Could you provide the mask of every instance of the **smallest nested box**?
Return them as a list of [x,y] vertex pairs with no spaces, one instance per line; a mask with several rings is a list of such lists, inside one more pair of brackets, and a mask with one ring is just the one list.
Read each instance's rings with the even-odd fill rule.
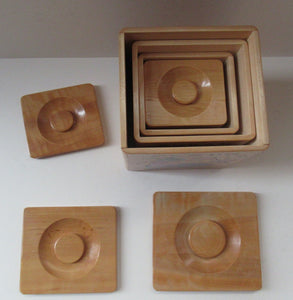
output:
[[223,65],[221,61],[212,59],[208,60],[191,60],[176,59],[172,60],[149,60],[144,63],[145,106],[146,122],[149,127],[163,127],[206,126],[223,126],[227,121],[225,85],[223,69]]

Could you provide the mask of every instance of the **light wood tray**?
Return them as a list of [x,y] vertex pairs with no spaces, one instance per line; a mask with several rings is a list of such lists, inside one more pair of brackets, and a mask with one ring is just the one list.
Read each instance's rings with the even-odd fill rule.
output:
[[106,292],[111,292],[116,290],[117,280],[116,267],[117,263],[116,252],[116,209],[112,207],[36,207],[34,208],[26,208],[24,212],[20,288],[23,294],[89,293]]
[[78,150],[101,146],[104,142],[104,137],[94,86],[90,84],[84,84],[75,86],[26,95],[21,98],[21,102],[24,122],[30,154],[34,158],[40,158]]
[[[134,98],[134,101],[139,101],[139,122],[136,113],[134,116],[134,128],[139,127],[142,134],[147,136],[162,135],[191,135],[196,134],[200,135],[205,134],[235,134],[239,129],[239,119],[238,114],[237,91],[235,75],[234,59],[232,54],[228,52],[210,52],[206,53],[144,53],[139,55],[138,62],[138,75],[134,74],[133,76],[138,76],[139,88],[138,94],[140,99]],[[226,95],[228,110],[228,122],[226,126],[218,128],[213,127],[209,128],[194,128],[180,129],[176,128],[168,129],[152,129],[146,128],[145,119],[144,90],[143,64],[146,60],[169,59],[176,59],[187,59],[220,59],[224,63],[226,74],[225,80],[227,88]]]
[[223,126],[227,121],[227,115],[224,74],[222,61],[217,59],[203,60],[193,59],[189,60],[179,59],[171,59],[167,60],[149,60],[144,63],[144,91],[145,117],[147,125],[152,128],[177,127],[198,126],[205,127],[212,126],[216,127]]
[[261,288],[262,281],[259,245],[256,196],[252,193],[206,192],[159,192],[154,195],[153,248],[153,284],[155,289],[161,291],[174,291],[251,290],[257,290]]
[[[158,145],[182,143],[220,143],[243,144],[247,143],[255,138],[255,130],[254,107],[252,92],[250,65],[247,43],[242,40],[214,40],[184,41],[180,40],[172,41],[139,41],[134,43],[132,47],[132,59],[141,53],[152,52],[175,52],[196,51],[226,51],[231,52],[235,55],[238,71],[236,76],[239,93],[240,121],[241,126],[239,132],[234,135],[213,135],[207,136],[203,135],[199,136],[159,136],[155,137],[151,136],[142,136],[137,128],[133,128],[136,131],[134,136],[137,142],[141,144],[148,145],[154,144]],[[134,114],[139,115],[139,106],[134,104]],[[138,97],[136,90],[133,90],[135,97]],[[138,80],[138,78],[133,78],[133,81]],[[133,65],[133,69],[138,66]],[[136,86],[139,84],[136,81]]]

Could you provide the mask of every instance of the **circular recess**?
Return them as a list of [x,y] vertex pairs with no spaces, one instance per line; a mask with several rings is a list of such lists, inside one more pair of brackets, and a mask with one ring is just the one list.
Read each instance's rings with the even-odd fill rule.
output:
[[70,234],[65,234],[59,238],[56,242],[55,247],[55,254],[56,256],[61,262],[66,263],[74,263],[78,261],[83,255],[85,248],[84,243],[81,237],[76,234],[68,233]]
[[175,236],[175,244],[179,256],[187,268],[203,273],[213,273],[225,271],[231,267],[237,259],[239,255],[241,246],[241,238],[237,221],[224,210],[220,208],[212,206],[199,206],[188,211],[179,221],[176,227]]
[[175,101],[180,104],[184,105],[188,105],[192,103],[196,100],[198,93],[196,85],[193,82],[185,80],[180,80],[176,82],[175,82],[172,88],[172,95]]
[[86,112],[84,108],[77,100],[72,98],[60,97],[49,101],[42,107],[38,115],[37,122],[38,128],[42,136],[49,141],[53,143],[65,144],[74,143],[78,142],[86,126]]
[[206,74],[199,69],[192,67],[176,67],[164,74],[159,83],[158,88],[158,97],[161,104],[168,112],[179,117],[189,118],[200,114],[208,108],[212,100],[213,90],[210,80]]
[[196,223],[191,229],[188,235],[188,239],[189,245],[193,252],[198,256],[205,258],[210,258],[218,256],[223,250],[225,248],[226,242],[225,232],[221,226],[215,222],[211,221],[201,221],[203,222]]
[[89,224],[80,219],[66,218],[57,221],[50,225],[43,233],[39,243],[39,255],[40,261],[45,269],[53,276],[66,280],[74,280],[83,277],[94,268],[98,260],[100,252],[100,243],[97,234]]
[[53,129],[59,132],[64,132],[70,130],[74,123],[74,118],[73,114],[69,111],[60,111],[55,113],[54,113],[51,115],[49,117],[50,124]]

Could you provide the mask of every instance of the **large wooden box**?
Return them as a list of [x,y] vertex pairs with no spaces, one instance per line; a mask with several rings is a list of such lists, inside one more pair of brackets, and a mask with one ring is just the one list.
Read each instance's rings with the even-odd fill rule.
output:
[[[119,37],[120,47],[120,94],[121,116],[121,147],[129,170],[167,169],[186,168],[221,168],[251,157],[266,150],[269,145],[269,141],[266,108],[263,81],[262,67],[259,38],[258,30],[252,26],[231,26],[227,27],[177,27],[155,28],[127,28],[122,30]],[[172,145],[161,146],[151,145],[146,146],[138,143],[134,140],[133,109],[132,46],[135,41],[147,41],[149,40],[155,41],[170,40],[242,40],[247,43],[249,51],[250,70],[248,70],[251,74],[253,103],[254,107],[256,138],[244,145],[225,144],[183,145],[176,146]],[[214,51],[219,51],[216,46]]]

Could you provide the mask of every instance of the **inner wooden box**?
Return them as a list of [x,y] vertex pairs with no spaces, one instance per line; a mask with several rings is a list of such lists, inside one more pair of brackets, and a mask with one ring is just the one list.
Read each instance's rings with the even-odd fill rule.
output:
[[[135,113],[134,116],[134,126],[135,128],[139,127],[141,134],[148,136],[176,135],[211,134],[235,134],[239,129],[239,122],[237,98],[237,91],[235,75],[235,68],[233,55],[228,52],[213,52],[199,53],[194,52],[190,53],[143,53],[138,56],[138,68],[134,68],[134,72],[133,77],[138,76],[138,97],[135,97],[136,93],[134,93],[134,101],[138,101],[139,109],[139,121]],[[204,127],[204,128],[188,126],[188,128],[173,128],[153,129],[147,128],[145,118],[144,89],[144,62],[151,60],[164,60],[167,59],[182,59],[186,60],[193,59],[219,59],[224,63],[226,94],[226,100],[228,120],[225,126],[221,127]],[[135,90],[136,80],[134,80],[133,85]],[[133,65],[135,65],[134,61]]]
[[[263,78],[261,56],[258,29],[253,26],[212,26],[210,27],[173,27],[141,28],[126,28],[121,31],[119,36],[120,48],[119,58],[120,66],[120,86],[121,120],[121,146],[128,170],[172,169],[177,168],[221,168],[251,157],[266,150],[269,145],[269,140],[265,98],[264,93]],[[174,145],[170,147],[168,144],[158,146],[154,145],[148,146],[137,142],[134,137],[133,112],[132,55],[132,44],[137,41],[192,40],[215,40],[242,40],[247,42],[249,54],[249,66],[251,71],[253,99],[256,125],[256,135],[255,139],[244,145],[217,145],[201,146],[203,145],[190,146]],[[217,51],[226,51],[217,49]]]
[[227,121],[226,100],[224,74],[222,61],[217,59],[203,60],[189,60],[176,59],[172,60],[149,60],[144,63],[144,93],[145,115],[147,126],[153,128],[200,126],[204,127],[213,126],[223,126]]
[[[239,96],[239,104],[241,115],[240,131],[234,135],[205,135],[175,136],[142,136],[135,121],[134,136],[137,141],[142,144],[156,144],[161,145],[164,143],[218,143],[245,144],[252,140],[255,136],[255,128],[254,111],[252,93],[251,79],[249,61],[249,57],[247,43],[241,40],[230,40],[188,41],[183,40],[177,41],[172,40],[170,41],[139,41],[134,43],[132,47],[132,54],[134,63],[133,66],[133,74],[137,75],[134,70],[137,66],[135,61],[140,53],[154,52],[167,53],[173,49],[178,52],[193,51],[214,51],[215,54],[217,49],[233,53],[238,67],[236,77],[238,82]],[[137,90],[139,85],[138,78],[133,76],[134,110],[134,119],[138,118],[140,106],[137,104],[138,92]],[[144,87],[147,91],[150,87],[144,84]],[[148,75],[144,72],[144,77]],[[142,100],[148,101],[145,99],[140,99]]]

